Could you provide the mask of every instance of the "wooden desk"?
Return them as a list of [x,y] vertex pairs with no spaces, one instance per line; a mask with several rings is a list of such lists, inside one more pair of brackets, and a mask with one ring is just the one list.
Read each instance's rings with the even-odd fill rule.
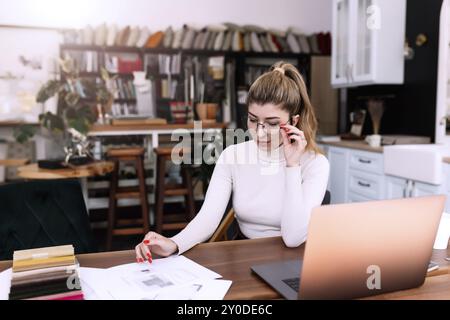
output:
[[[202,265],[222,275],[224,279],[234,281],[224,299],[281,299],[280,295],[250,271],[250,266],[257,264],[283,260],[296,259],[303,256],[304,245],[294,249],[285,247],[280,237],[270,238],[210,243],[201,244],[188,251],[185,256]],[[447,253],[446,249],[433,252],[433,260],[440,264],[440,270],[429,274],[423,287],[379,296],[378,299],[400,299],[446,297],[450,298],[450,263],[444,260]],[[87,267],[106,268],[121,264],[135,262],[135,250],[81,255],[76,256],[82,266]],[[0,272],[12,266],[12,262],[0,262]]]

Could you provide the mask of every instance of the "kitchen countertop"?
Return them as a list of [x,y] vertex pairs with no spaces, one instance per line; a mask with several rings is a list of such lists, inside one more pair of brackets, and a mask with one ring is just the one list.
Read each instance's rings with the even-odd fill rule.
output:
[[[363,140],[343,140],[339,141],[329,142],[318,141],[319,144],[340,147],[353,149],[366,151],[379,153],[383,153],[383,147],[371,147]],[[447,157],[443,157],[443,162],[449,164],[450,164],[450,157],[446,156]]]
[[372,152],[382,153],[383,151],[383,147],[372,147],[367,144],[364,140],[342,140],[340,141],[328,142],[318,141],[317,143],[325,145],[355,149]]

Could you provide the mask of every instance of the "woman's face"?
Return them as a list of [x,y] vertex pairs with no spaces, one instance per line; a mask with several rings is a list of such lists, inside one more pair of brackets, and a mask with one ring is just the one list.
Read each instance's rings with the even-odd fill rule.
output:
[[272,150],[278,148],[282,143],[282,137],[280,131],[280,125],[290,124],[295,126],[298,120],[298,116],[293,118],[293,123],[290,122],[289,112],[281,109],[280,106],[269,103],[264,105],[256,104],[250,104],[248,108],[248,114],[247,125],[253,140],[257,143],[258,147],[264,150]]

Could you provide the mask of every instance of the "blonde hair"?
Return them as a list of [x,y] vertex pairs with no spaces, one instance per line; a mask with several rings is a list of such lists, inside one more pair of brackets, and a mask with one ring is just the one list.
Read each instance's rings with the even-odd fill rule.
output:
[[270,71],[257,78],[250,88],[247,99],[247,105],[254,103],[261,105],[269,103],[280,106],[281,108],[289,113],[290,119],[296,115],[301,116],[296,127],[303,131],[307,142],[306,150],[313,151],[316,153],[322,153],[316,143],[317,120],[309,98],[306,86],[302,76],[296,68],[291,64],[280,61],[271,66]]

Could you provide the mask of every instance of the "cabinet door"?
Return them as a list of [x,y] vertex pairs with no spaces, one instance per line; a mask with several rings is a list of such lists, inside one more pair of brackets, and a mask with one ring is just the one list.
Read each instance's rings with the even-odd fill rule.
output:
[[408,180],[390,176],[386,176],[386,198],[389,199],[393,199],[404,198],[409,197],[409,187]]
[[433,195],[444,194],[445,192],[444,188],[440,186],[433,185],[425,183],[414,181],[413,183],[411,196],[414,197],[426,196]]
[[349,82],[349,71],[350,49],[351,29],[351,20],[352,16],[351,11],[353,1],[349,0],[333,0],[333,20],[332,51],[332,68],[331,81],[333,85],[344,85]]
[[354,59],[350,64],[350,78],[355,82],[363,82],[373,80],[373,71],[374,67],[373,64],[374,60],[373,57],[375,45],[374,41],[376,24],[380,14],[377,6],[374,6],[374,0],[356,0],[356,8],[355,49],[355,55]]
[[328,156],[330,167],[329,190],[331,194],[331,203],[345,203],[347,198],[347,193],[348,187],[347,183],[348,169],[348,150],[343,148],[336,148],[330,147],[328,150]]
[[351,203],[360,202],[364,202],[373,201],[373,199],[368,198],[358,194],[350,192],[348,196],[348,202]]

